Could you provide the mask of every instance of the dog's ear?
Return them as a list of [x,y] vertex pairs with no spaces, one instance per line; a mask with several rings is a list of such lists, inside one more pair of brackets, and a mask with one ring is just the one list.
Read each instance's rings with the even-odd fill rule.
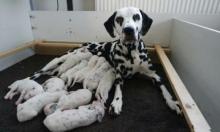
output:
[[114,13],[104,24],[105,27],[107,31],[110,35],[110,36],[114,38],[115,37],[114,32],[114,28],[115,26],[114,21],[116,14],[116,12],[114,12]]
[[151,26],[153,21],[150,17],[149,18],[147,14],[145,14],[141,9],[140,12],[142,16],[142,24],[141,35],[143,36],[147,33]]

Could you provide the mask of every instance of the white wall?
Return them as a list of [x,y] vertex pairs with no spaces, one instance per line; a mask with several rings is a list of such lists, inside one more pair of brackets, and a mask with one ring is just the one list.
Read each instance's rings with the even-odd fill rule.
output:
[[[31,21],[32,25],[37,28],[33,30],[33,34],[35,39],[59,40],[84,42],[87,41],[109,41],[113,40],[107,33],[103,25],[106,20],[111,16],[113,12],[91,11],[78,11],[70,12],[62,11],[58,12],[54,11],[33,11],[29,14],[35,16]],[[188,15],[161,13],[146,13],[151,17],[152,17],[154,21],[152,27],[149,32],[144,38],[146,44],[159,43],[164,46],[168,46],[170,43],[170,35],[172,23],[171,24],[171,19],[174,17],[194,22],[214,28],[218,27],[220,24],[220,15]]]
[[213,132],[220,132],[220,127],[219,123],[220,121],[220,106],[219,102],[220,98],[220,69],[219,71],[220,65],[220,60],[219,62],[220,54],[220,31],[218,31],[187,22],[177,20],[173,20],[171,43],[170,47],[172,52],[171,54],[171,58],[175,68],[191,94],[197,103],[202,112],[208,121],[211,127]]
[[[33,8],[33,10],[48,10],[53,11],[57,10],[57,0],[31,0]],[[95,10],[95,0],[73,0],[73,10],[78,11],[91,11]],[[67,0],[58,0],[59,4],[59,10],[62,11],[66,11],[67,9]]]
[[[29,1],[27,0],[0,0],[0,52],[14,48],[25,42],[27,42],[33,40],[32,31],[28,12],[30,11]],[[0,60],[0,70],[1,70],[25,58],[33,54],[33,52],[29,50],[27,50],[12,56],[1,59]]]

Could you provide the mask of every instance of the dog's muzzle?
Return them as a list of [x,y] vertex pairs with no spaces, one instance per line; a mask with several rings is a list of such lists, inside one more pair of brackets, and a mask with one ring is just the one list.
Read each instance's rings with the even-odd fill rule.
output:
[[135,32],[133,28],[129,27],[127,27],[123,29],[123,32],[125,35],[124,41],[132,41],[136,40],[135,36]]

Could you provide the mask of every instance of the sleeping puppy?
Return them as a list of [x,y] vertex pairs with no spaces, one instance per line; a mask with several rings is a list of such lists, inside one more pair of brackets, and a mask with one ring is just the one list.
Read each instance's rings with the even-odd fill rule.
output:
[[28,77],[24,79],[18,80],[13,83],[8,87],[10,90],[4,97],[4,99],[9,99],[11,100],[15,95],[20,94],[19,98],[18,99],[15,104],[17,105],[21,103],[23,100],[27,100],[32,97],[36,95],[40,94],[44,92],[43,87],[35,81],[30,79],[29,77]]
[[89,90],[85,89],[78,89],[80,90],[72,91],[69,93],[65,95],[63,95],[61,96],[57,103],[52,103],[45,106],[44,111],[45,114],[48,115],[52,113],[57,110],[61,110],[61,111],[65,110],[78,108],[80,106],[88,104],[91,100],[92,98],[92,94]]
[[18,105],[17,108],[17,118],[19,122],[23,122],[31,119],[38,115],[41,112],[45,105],[49,104],[50,103],[57,102],[60,97],[65,94],[66,94],[66,91],[59,91],[57,92],[45,92],[38,95],[30,99],[23,103]]
[[93,101],[92,104],[81,106],[77,109],[72,109],[63,111],[59,111],[59,110],[48,116],[46,118],[43,122],[44,124],[50,131],[55,132],[61,132],[71,130],[79,127],[86,126],[87,126],[97,121],[101,122],[103,117],[104,117],[105,109],[103,108],[105,108],[103,103],[98,101]]

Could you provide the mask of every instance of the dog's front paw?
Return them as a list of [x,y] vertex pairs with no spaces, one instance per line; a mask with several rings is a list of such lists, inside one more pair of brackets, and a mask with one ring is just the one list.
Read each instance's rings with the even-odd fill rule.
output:
[[118,98],[114,99],[112,103],[111,104],[110,108],[109,109],[109,113],[114,116],[116,116],[120,115],[122,108],[122,100],[120,99],[116,99]]
[[171,100],[167,100],[167,104],[170,108],[171,109],[177,112],[178,115],[179,113],[180,115],[181,111],[179,107],[179,102],[177,101]]

